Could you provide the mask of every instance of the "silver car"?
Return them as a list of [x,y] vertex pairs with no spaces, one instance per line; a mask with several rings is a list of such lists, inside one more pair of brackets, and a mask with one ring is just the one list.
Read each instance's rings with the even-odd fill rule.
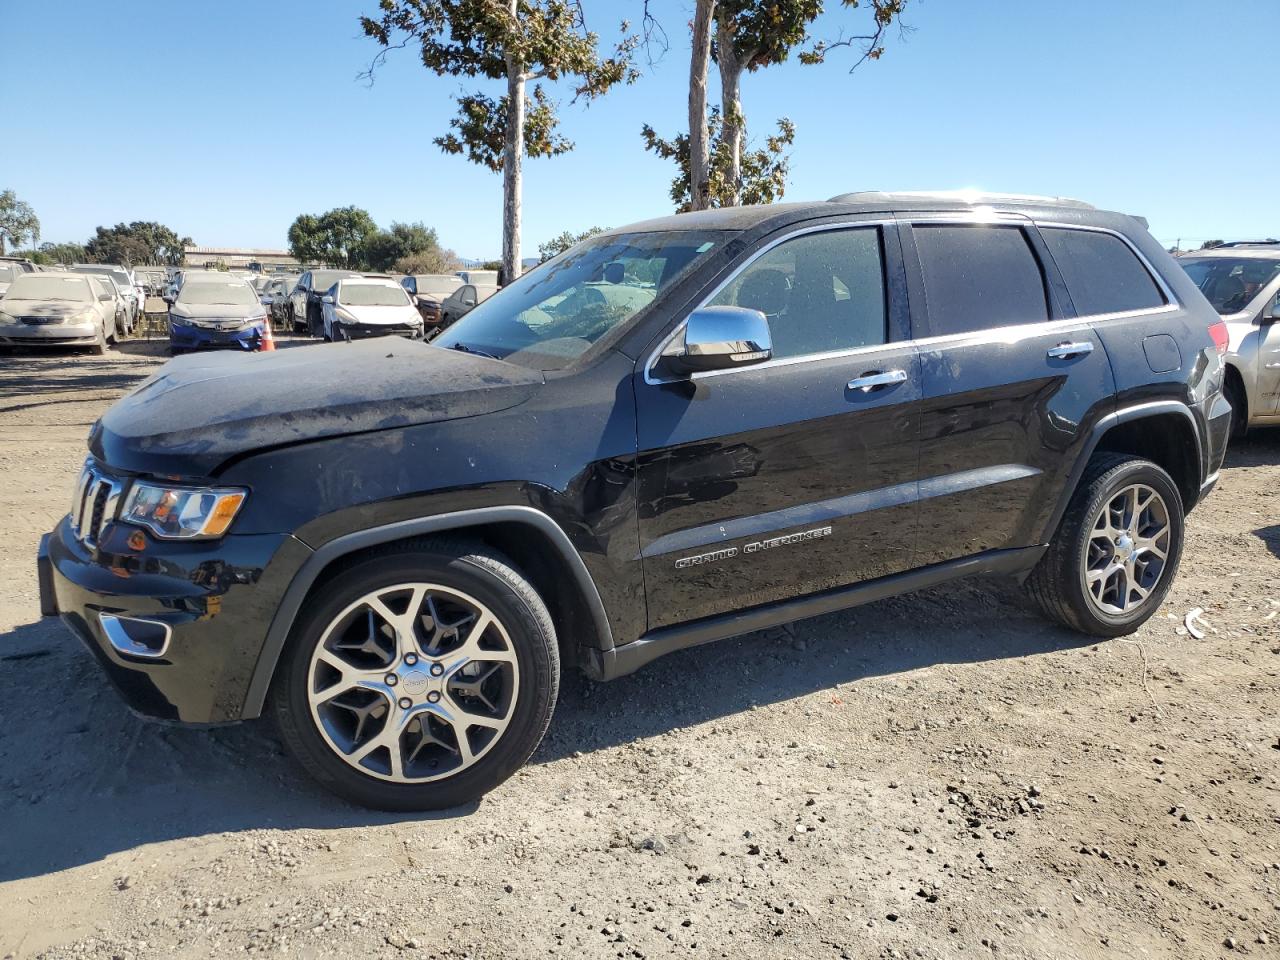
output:
[[1280,425],[1280,241],[1234,242],[1179,258],[1180,264],[1225,321],[1229,332],[1225,392],[1234,412],[1232,436],[1241,438],[1250,426]]
[[99,274],[110,277],[119,289],[126,305],[127,320],[125,334],[130,334],[145,306],[138,294],[136,281],[129,269],[121,265],[109,264],[76,264],[69,269],[74,272]]
[[11,283],[0,300],[0,345],[36,345],[90,346],[99,354],[106,353],[108,343],[116,340],[117,297],[99,275],[67,272],[43,271],[22,274]]

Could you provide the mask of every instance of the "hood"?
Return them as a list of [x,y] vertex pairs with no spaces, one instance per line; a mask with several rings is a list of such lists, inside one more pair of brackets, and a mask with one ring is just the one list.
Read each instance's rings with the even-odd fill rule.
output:
[[92,306],[91,302],[53,301],[7,298],[0,305],[0,311],[13,316],[55,317],[65,319],[89,310]]
[[359,323],[374,325],[378,324],[419,323],[420,317],[415,308],[407,304],[396,306],[344,305],[340,308],[356,319]]
[[312,345],[257,354],[201,353],[175,359],[108,410],[90,434],[90,452],[107,465],[129,471],[176,476],[212,476],[227,459],[260,449],[342,435],[390,429],[492,413],[523,403],[543,381],[541,373],[513,364],[412,341],[373,339],[350,343]]
[[187,304],[177,303],[172,308],[172,312],[180,317],[184,316],[193,319],[244,319],[249,317],[262,315],[262,304],[258,302],[247,304]]

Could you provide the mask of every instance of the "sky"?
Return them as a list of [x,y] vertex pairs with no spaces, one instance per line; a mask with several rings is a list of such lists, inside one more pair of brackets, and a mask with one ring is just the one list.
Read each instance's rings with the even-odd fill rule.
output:
[[[31,2],[0,0],[7,109],[0,144],[0,190],[12,189],[37,211],[44,241],[85,241],[99,224],[155,219],[202,245],[283,248],[294,216],[351,204],[366,208],[378,223],[423,221],[463,257],[490,258],[500,253],[502,176],[440,151],[431,141],[448,130],[455,95],[477,89],[500,96],[500,85],[431,75],[408,49],[392,53],[371,84],[358,78],[378,49],[359,29],[358,14],[376,12],[376,0],[221,0],[215,5],[157,0]],[[907,36],[891,35],[885,56],[850,73],[848,51],[838,51],[821,67],[790,62],[746,76],[742,95],[751,137],[762,138],[783,115],[797,126],[786,198],[820,200],[848,190],[976,189],[1069,196],[1149,218],[1153,234],[1167,244],[1280,235],[1280,123],[1263,108],[1279,86],[1280,0],[1105,0],[913,0]],[[670,212],[671,164],[644,151],[639,128],[647,122],[667,136],[685,127],[691,0],[650,0],[670,44],[637,82],[587,106],[553,88],[574,152],[525,164],[523,254],[562,231],[617,226]],[[583,0],[590,26],[611,44],[623,16],[637,20],[642,0]],[[829,37],[866,24],[863,12],[825,14],[814,33]]]

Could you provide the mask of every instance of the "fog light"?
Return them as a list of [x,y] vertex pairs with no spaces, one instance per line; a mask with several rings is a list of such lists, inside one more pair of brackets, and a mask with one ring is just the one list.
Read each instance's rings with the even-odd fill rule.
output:
[[166,653],[171,637],[171,627],[163,622],[99,613],[99,619],[107,640],[116,651],[127,656],[153,659],[162,657]]

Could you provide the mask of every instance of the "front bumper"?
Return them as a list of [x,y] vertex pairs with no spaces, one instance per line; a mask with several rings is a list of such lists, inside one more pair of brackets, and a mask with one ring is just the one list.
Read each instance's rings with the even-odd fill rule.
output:
[[0,324],[0,343],[45,346],[74,346],[93,345],[98,342],[98,331],[94,323],[63,323],[29,324],[20,322]]
[[396,323],[392,324],[372,324],[350,323],[336,321],[334,325],[335,339],[344,339],[353,340],[384,336],[396,336],[408,338],[416,338],[422,335],[423,328],[421,324]]
[[260,349],[265,339],[265,321],[244,328],[228,330],[191,326],[170,321],[170,344],[172,348],[183,350],[216,349],[236,349],[246,351],[252,351]]
[[183,543],[156,540],[148,535],[143,550],[131,550],[125,541],[140,528],[125,524],[107,523],[93,548],[76,538],[67,518],[41,540],[38,561],[42,614],[58,614],[97,658],[113,685],[132,710],[148,718],[199,724],[226,723],[244,719],[245,697],[269,626],[281,596],[311,550],[292,536],[281,534],[227,536],[220,540]]

